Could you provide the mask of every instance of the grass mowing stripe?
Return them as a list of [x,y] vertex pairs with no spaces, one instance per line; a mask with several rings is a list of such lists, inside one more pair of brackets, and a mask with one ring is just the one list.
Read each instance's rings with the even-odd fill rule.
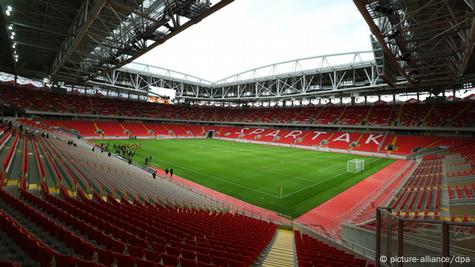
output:
[[285,198],[290,196],[308,189],[325,182],[334,179],[336,177],[340,176],[344,174],[346,174],[346,172],[342,172],[342,173],[336,175],[322,180],[319,180],[317,183],[313,184],[310,185],[289,194],[284,195],[281,197]]
[[213,175],[204,173],[188,167],[184,167],[172,162],[163,160],[161,160],[159,161],[171,163],[175,165],[175,166],[179,166],[180,168],[188,170],[194,172],[198,174],[205,175],[212,178],[216,179],[223,182],[231,184],[236,186],[241,187],[260,193],[265,194],[272,197],[276,197],[276,195],[273,195],[250,187],[227,180],[223,178],[217,177]]
[[[369,176],[393,161],[389,159],[379,159],[355,155],[324,152],[292,148],[220,140],[204,139],[183,139],[179,140],[129,140],[97,141],[97,143],[124,144],[140,143],[141,147],[137,149],[134,161],[143,164],[146,157],[153,156],[152,163],[161,169],[174,168],[175,174],[205,186],[256,205],[288,215],[296,217],[311,209]],[[346,173],[346,161],[356,158],[365,160],[365,171],[358,173]],[[280,199],[280,187],[283,188],[284,199]]]

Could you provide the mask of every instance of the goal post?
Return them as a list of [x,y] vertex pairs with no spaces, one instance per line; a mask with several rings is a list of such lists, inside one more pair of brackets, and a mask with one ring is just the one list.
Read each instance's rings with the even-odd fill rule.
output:
[[365,161],[362,159],[353,159],[348,161],[347,162],[347,172],[352,173],[356,173],[364,171],[364,169]]

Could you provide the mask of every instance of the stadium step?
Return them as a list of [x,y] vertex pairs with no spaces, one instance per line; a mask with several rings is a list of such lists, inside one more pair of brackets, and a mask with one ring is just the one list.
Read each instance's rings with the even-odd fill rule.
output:
[[268,254],[267,254],[262,263],[262,266],[276,267],[277,266],[295,266],[294,253],[294,242],[293,233],[291,230],[283,229],[278,229],[276,236]]

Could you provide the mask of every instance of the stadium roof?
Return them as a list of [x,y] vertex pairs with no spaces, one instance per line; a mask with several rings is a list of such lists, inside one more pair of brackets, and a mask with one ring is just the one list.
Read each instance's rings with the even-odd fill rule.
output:
[[475,0],[430,0],[426,1],[412,0],[400,0],[396,1],[382,0],[353,0],[368,24],[374,37],[374,46],[380,46],[384,54],[377,59],[382,73],[381,77],[390,84],[403,77],[415,87],[423,88],[444,89],[459,85],[465,82],[472,81],[475,77],[475,57],[473,53],[475,38],[475,21],[474,8]]
[[28,77],[75,83],[81,83],[105,71],[115,69],[131,62],[138,57],[233,1],[234,0],[220,0],[213,5],[210,0],[44,0],[2,0],[0,4],[0,70]]
[[[444,89],[463,88],[466,83],[475,82],[475,57],[473,53],[475,38],[474,0],[353,0],[372,32],[373,51],[369,51],[305,58],[272,64],[250,70],[213,82],[180,72],[153,66],[134,64],[125,65],[185,29],[228,4],[234,0],[216,0],[213,5],[210,0],[42,0],[2,0],[0,4],[0,70],[26,77],[40,79],[47,78],[52,81],[101,87],[121,91],[129,90],[141,94],[147,94],[152,86],[161,86],[178,90],[178,98],[194,100],[218,100],[237,101],[307,97],[317,95],[334,96],[349,95],[356,92],[392,93],[399,92],[429,91],[436,94]],[[329,62],[337,57],[348,57],[343,60]]]
[[275,63],[245,71],[214,82],[191,75],[176,71],[149,65],[137,63],[133,63],[94,79],[89,83],[98,86],[111,87],[120,90],[131,90],[135,92],[146,92],[151,86],[169,88],[177,90],[177,99],[221,101],[244,101],[260,99],[278,99],[299,97],[300,98],[318,95],[327,95],[348,94],[385,88],[388,86],[379,77],[376,70],[376,63],[373,57],[373,51],[358,51],[352,52],[335,54],[303,58]]

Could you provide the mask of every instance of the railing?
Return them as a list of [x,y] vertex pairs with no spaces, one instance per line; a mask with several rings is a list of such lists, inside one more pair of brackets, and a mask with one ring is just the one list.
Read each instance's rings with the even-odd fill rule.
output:
[[4,173],[8,172],[9,169],[13,158],[13,155],[19,142],[20,136],[22,134],[18,133],[17,133],[13,142],[9,148],[9,149],[3,161],[2,162],[2,168]]
[[28,136],[25,136],[24,141],[23,155],[22,164],[21,176],[20,181],[20,188],[24,190],[26,189],[26,180],[28,173]]
[[0,149],[6,144],[8,140],[11,136],[12,135],[12,131],[8,131],[5,133],[4,131],[4,133],[0,139]]
[[37,142],[39,142],[35,139],[38,137],[33,137],[32,139],[33,147],[35,155],[36,163],[37,163],[40,174],[40,181],[43,181],[45,177],[45,171],[44,166],[42,162],[38,151]]
[[[397,172],[392,176],[394,177],[382,187],[371,192],[367,194],[365,198],[359,202],[359,204],[350,210],[336,218],[338,219],[347,215],[348,214],[354,214],[345,221],[348,222],[352,222],[362,213],[363,213],[368,206],[385,191],[394,183],[396,179],[404,179],[407,175],[407,171],[413,166],[413,162],[409,161]],[[394,194],[388,194],[388,196],[382,201],[381,205],[390,198],[392,198]],[[338,221],[340,220],[335,220]]]
[[[370,260],[374,259],[375,252],[372,250],[356,243],[347,240],[341,239],[333,233],[331,233],[326,229],[322,226],[318,224],[313,224],[309,225],[294,221],[293,223],[294,229],[299,227],[306,230],[309,234],[315,238],[320,240],[328,244],[336,246],[342,249],[346,249],[351,251],[365,258]],[[320,231],[315,230],[320,228]]]
[[475,222],[454,222],[427,220],[418,220],[403,218],[392,214],[391,209],[387,208],[378,208],[376,212],[376,225],[375,260],[376,266],[400,266],[407,265],[412,266],[423,262],[433,264],[430,266],[448,266],[452,264],[475,263]]

